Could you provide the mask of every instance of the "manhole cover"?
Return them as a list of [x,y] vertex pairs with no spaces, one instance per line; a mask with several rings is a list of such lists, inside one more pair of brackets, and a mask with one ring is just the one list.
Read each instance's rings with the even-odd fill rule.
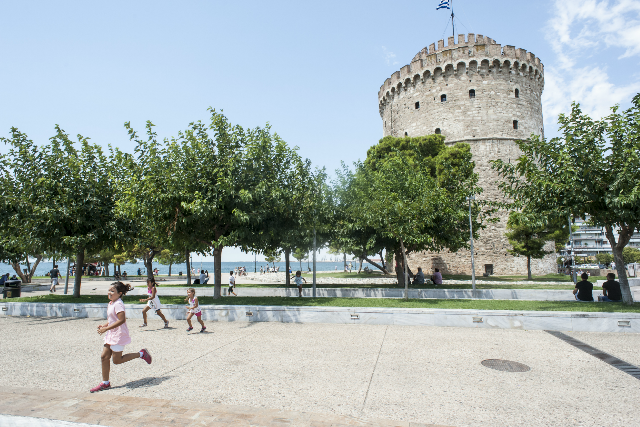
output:
[[501,371],[510,372],[525,372],[530,371],[530,367],[524,364],[512,361],[507,360],[495,359],[482,360],[481,364],[486,367],[497,370]]

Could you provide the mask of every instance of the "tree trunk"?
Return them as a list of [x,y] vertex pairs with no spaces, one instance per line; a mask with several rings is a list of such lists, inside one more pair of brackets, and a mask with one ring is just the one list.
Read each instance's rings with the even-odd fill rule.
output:
[[[385,274],[389,274],[386,271],[387,266],[386,268],[385,262],[382,251],[379,252],[381,253],[379,253],[381,261],[382,269],[385,273]],[[365,261],[366,260],[370,263],[372,262],[365,257]],[[373,265],[375,265],[374,263]]]
[[[36,260],[32,269],[29,262],[27,271],[26,275],[21,269],[20,263],[10,263],[19,278],[24,283],[30,283],[37,267],[43,256],[41,255],[36,255]],[[28,255],[27,258],[28,261]]]
[[222,271],[221,270],[221,255],[223,246],[219,246],[213,251],[214,257],[214,294],[213,299],[219,299],[221,296]]
[[169,269],[168,276],[171,276],[172,263],[169,264]]
[[620,284],[623,302],[627,304],[633,304],[633,297],[631,293],[628,280],[623,257],[623,250],[633,234],[634,227],[629,232],[629,228],[625,227],[620,230],[618,242],[615,241],[615,237],[613,234],[613,230],[611,226],[605,226],[605,233],[610,243],[612,249],[614,260],[616,264],[616,270],[618,273],[618,280]]
[[82,278],[84,261],[85,255],[84,248],[80,248],[76,255],[76,273],[74,277],[74,287],[73,294],[74,298],[79,298],[81,295],[81,282]]
[[120,275],[121,275],[121,267],[120,263],[117,267],[117,270]]
[[365,255],[364,260],[366,261],[370,264],[374,266],[380,270],[385,274],[390,274],[386,268],[385,267],[378,264],[371,260],[367,257]]
[[528,280],[532,280],[531,265],[531,256],[527,256],[527,266],[528,276]]
[[151,251],[151,256],[149,257],[147,256],[143,258],[143,262],[147,271],[147,279],[150,280],[154,281],[153,268],[153,263],[152,265],[153,259],[153,251]]
[[347,253],[343,253],[344,267],[344,271],[348,270],[347,269],[346,254]]
[[186,271],[187,277],[187,286],[191,286],[192,282],[191,281],[191,272],[190,257],[190,253],[188,250],[184,253],[186,253],[186,265],[187,273]]
[[285,286],[288,287],[290,286],[290,277],[289,273],[290,265],[290,248],[289,250],[288,248],[284,250],[285,256]]
[[404,266],[404,299],[408,301],[408,274],[407,265],[406,252],[403,243],[402,238],[400,238],[400,245],[402,253],[402,257]]
[[[105,265],[105,273],[107,277],[110,276],[109,271],[109,262],[106,262]],[[115,268],[115,265],[114,266]]]

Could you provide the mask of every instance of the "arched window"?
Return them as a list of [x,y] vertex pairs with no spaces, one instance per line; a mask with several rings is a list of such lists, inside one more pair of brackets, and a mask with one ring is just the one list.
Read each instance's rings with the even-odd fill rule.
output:
[[515,91],[515,98],[519,98],[519,89],[516,88]]
[[420,104],[421,103],[417,102],[415,104],[415,109],[419,109],[420,108]]
[[470,99],[474,99],[476,94],[474,89],[470,89],[472,90],[469,90],[469,97]]
[[441,102],[446,102],[447,100],[446,94],[442,94],[441,97]]
[[408,135],[408,133],[406,132],[404,132],[404,136],[407,137]]
[[513,120],[513,129],[517,130],[518,128],[518,122],[517,120]]
[[435,130],[435,134],[441,134],[441,130],[440,128],[436,128]]

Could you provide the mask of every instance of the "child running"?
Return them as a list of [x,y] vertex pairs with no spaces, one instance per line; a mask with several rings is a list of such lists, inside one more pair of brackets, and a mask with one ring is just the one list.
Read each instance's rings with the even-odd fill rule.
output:
[[301,271],[296,271],[296,276],[295,274],[294,280],[298,288],[299,292],[299,297],[302,297],[302,285],[303,281],[306,285],[306,279],[302,278],[301,275]]
[[145,348],[138,352],[122,355],[125,345],[130,344],[131,340],[126,322],[126,318],[124,304],[121,298],[125,294],[132,289],[130,285],[119,282],[113,282],[108,291],[108,297],[110,301],[107,310],[107,317],[108,323],[103,325],[98,325],[98,332],[100,335],[105,334],[103,351],[101,356],[102,368],[102,377],[103,381],[97,386],[91,389],[90,392],[95,392],[105,390],[111,387],[109,379],[110,369],[110,363],[112,356],[114,364],[121,364],[139,358],[141,358],[149,364],[153,361],[150,354]]
[[235,286],[235,282],[234,271],[230,271],[229,285],[229,289],[228,291],[229,295],[233,293],[234,296],[238,296],[237,295],[234,291]]
[[157,290],[155,280],[148,278],[147,281],[148,291],[149,297],[146,299],[140,299],[140,302],[146,302],[148,306],[144,308],[142,312],[143,316],[143,324],[139,327],[147,327],[147,312],[151,309],[153,309],[157,315],[161,317],[165,324],[164,329],[169,328],[169,322],[162,313],[160,309],[162,307],[158,296],[157,295]]
[[187,306],[188,312],[187,321],[189,326],[186,332],[190,332],[193,328],[191,321],[191,318],[195,315],[202,328],[199,332],[205,332],[206,328],[203,321],[201,317],[202,315],[201,309],[199,308],[199,304],[198,299],[195,295],[195,289],[190,287],[187,291],[188,297],[184,300],[189,302],[189,306]]

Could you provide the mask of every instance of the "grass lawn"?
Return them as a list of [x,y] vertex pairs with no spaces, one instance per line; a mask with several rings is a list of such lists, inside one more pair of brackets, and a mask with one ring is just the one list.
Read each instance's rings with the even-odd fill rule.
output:
[[[312,306],[335,307],[374,307],[452,309],[494,310],[543,311],[609,312],[629,312],[640,313],[640,302],[629,306],[622,303],[595,303],[528,301],[492,300],[465,300],[411,299],[407,301],[396,299],[343,298],[308,298],[286,297],[225,297],[215,300],[210,297],[200,297],[199,301],[202,306],[211,305],[227,305]],[[10,299],[5,302],[75,303],[108,303],[107,296],[83,296],[79,298],[74,298],[70,295],[43,295],[41,296]],[[162,297],[160,301],[164,304],[186,304],[183,297]],[[124,302],[128,304],[139,303],[140,296],[125,296]]]
[[[575,288],[571,282],[566,285],[541,284],[531,283],[533,284],[515,285],[506,283],[504,284],[486,284],[479,281],[476,285],[476,289],[541,289],[564,290],[571,290]],[[388,284],[355,284],[319,284],[316,288],[352,288],[361,289],[384,288],[398,288]],[[446,284],[438,286],[432,285],[410,286],[409,289],[472,289],[472,284]],[[247,287],[250,288],[287,288],[283,283],[277,284],[251,283],[249,284],[236,284],[237,288]],[[187,287],[186,283],[184,284],[158,284],[157,287]],[[191,285],[191,287],[198,288],[213,288],[213,284],[205,285]],[[310,284],[302,286],[305,288],[311,288]],[[288,288],[296,288],[294,284]],[[228,287],[224,284],[223,288]]]

